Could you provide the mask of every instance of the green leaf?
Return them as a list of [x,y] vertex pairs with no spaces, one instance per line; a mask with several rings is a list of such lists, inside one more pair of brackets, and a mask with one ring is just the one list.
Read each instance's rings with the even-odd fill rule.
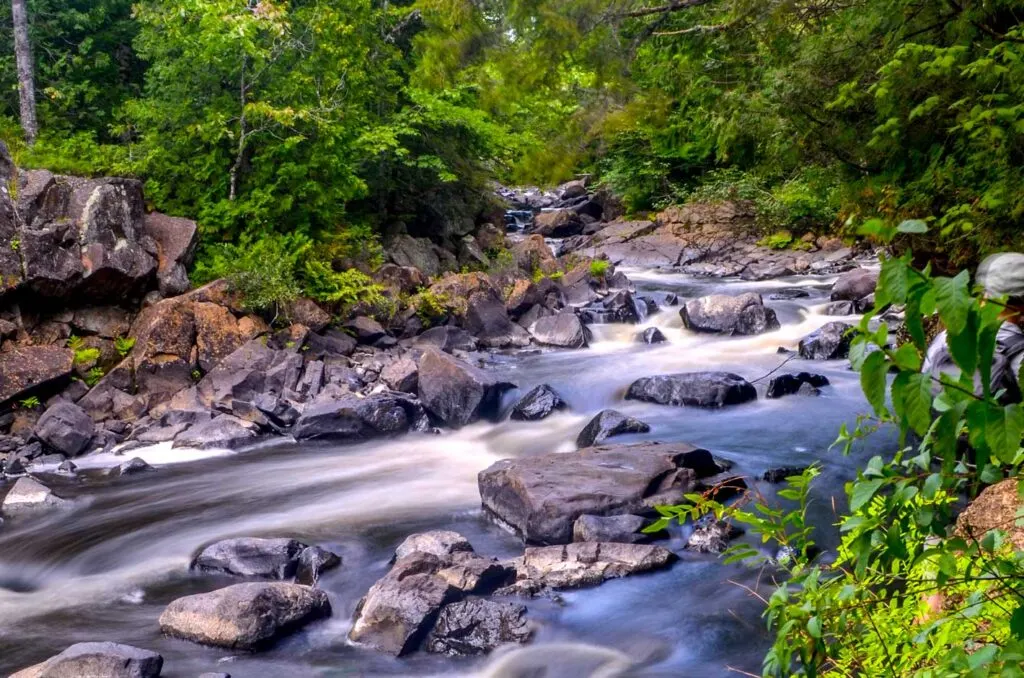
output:
[[904,344],[894,351],[891,355],[894,362],[901,370],[915,372],[920,371],[922,363],[921,357],[919,352],[913,344]]
[[1010,631],[1017,639],[1024,639],[1024,602],[1018,604],[1010,619]]
[[851,512],[855,512],[869,502],[884,482],[884,479],[873,479],[855,483],[850,497],[850,508]]
[[928,476],[924,484],[922,493],[923,493],[924,498],[929,500],[934,499],[937,492],[941,487],[942,477],[936,473]]
[[964,331],[967,321],[967,316],[973,301],[968,289],[969,277],[969,272],[965,270],[953,278],[939,277],[934,279],[934,284],[937,308],[944,325],[951,334],[959,334]]
[[897,414],[903,418],[914,431],[923,436],[931,426],[932,419],[931,415],[932,389],[930,376],[925,374],[903,372],[893,381],[892,390],[893,407]]
[[1008,463],[1012,460],[1016,452],[1020,448],[1022,436],[1024,432],[1024,413],[1019,405],[1015,404],[1003,407],[989,406],[986,411],[985,434],[993,455],[1001,461]]
[[969,312],[964,329],[958,333],[947,331],[946,342],[954,361],[964,373],[973,377],[978,365],[978,342],[977,317],[975,313]]
[[928,226],[925,221],[917,219],[911,219],[901,222],[896,228],[896,230],[901,233],[912,234],[920,234],[928,232]]
[[906,303],[910,287],[909,282],[907,264],[900,258],[889,258],[884,261],[880,272],[878,285],[876,289],[876,307],[884,304],[879,299],[879,294],[887,302],[899,304]]
[[807,630],[810,636],[817,639],[821,638],[822,628],[821,621],[818,616],[809,617],[807,624]]
[[868,401],[872,406],[875,412],[880,416],[886,411],[886,379],[888,364],[885,354],[879,350],[867,355],[861,367],[860,375],[861,387]]

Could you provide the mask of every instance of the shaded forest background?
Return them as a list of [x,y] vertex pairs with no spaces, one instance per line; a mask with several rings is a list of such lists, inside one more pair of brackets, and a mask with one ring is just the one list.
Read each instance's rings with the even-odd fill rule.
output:
[[[333,266],[342,254],[372,261],[375,238],[406,231],[443,240],[493,213],[491,182],[551,184],[584,171],[616,191],[632,214],[691,199],[755,199],[765,230],[850,232],[863,218],[923,218],[932,222],[930,249],[956,265],[1019,241],[1024,206],[1024,42],[1019,3],[1009,0],[480,0],[292,0],[28,0],[41,133],[33,148],[15,144],[18,163],[69,173],[134,175],[143,179],[153,207],[200,221],[208,265],[214,244],[273,241],[272,251],[303,251]],[[20,138],[10,8],[3,9],[0,118],[4,139]]]

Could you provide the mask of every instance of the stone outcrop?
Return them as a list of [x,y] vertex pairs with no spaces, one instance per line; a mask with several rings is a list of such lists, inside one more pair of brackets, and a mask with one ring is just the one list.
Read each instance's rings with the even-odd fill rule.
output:
[[774,310],[765,306],[759,294],[748,293],[737,296],[715,295],[704,297],[686,302],[680,309],[680,315],[685,327],[696,332],[713,333],[729,335],[755,335],[779,329],[780,325]]
[[536,595],[547,590],[571,589],[598,585],[607,580],[662,569],[672,564],[678,558],[670,551],[657,545],[596,542],[579,542],[565,545],[527,548],[524,555],[514,561],[516,572],[516,582],[502,591],[522,595]]
[[420,360],[418,392],[419,398],[425,408],[442,423],[457,428],[483,417],[496,416],[502,393],[515,386],[496,379],[482,370],[462,362],[440,351],[427,349]]
[[817,330],[800,340],[798,350],[800,357],[809,360],[826,360],[841,359],[848,356],[852,339],[850,335],[851,325],[836,321],[825,324]]
[[533,633],[533,626],[526,620],[526,608],[518,603],[492,601],[484,599],[471,599],[447,605],[441,612],[435,625],[427,640],[425,648],[428,652],[456,656],[467,656],[487,654],[501,645],[510,644],[522,644],[529,641]]
[[675,504],[696,487],[698,474],[694,469],[718,469],[708,452],[683,443],[673,444],[642,443],[631,445],[586,448],[572,453],[559,453],[499,461],[478,474],[478,483],[483,507],[503,524],[509,526],[529,544],[565,544],[571,542],[574,522],[583,514],[601,516],[645,513],[658,504]]
[[42,663],[11,674],[11,678],[155,678],[160,676],[164,659],[157,653],[124,644],[110,642],[84,642],[73,645]]
[[198,643],[236,650],[257,650],[313,621],[330,615],[331,609],[327,596],[323,591],[305,586],[279,582],[260,583],[255,582],[237,584],[208,593],[196,594],[177,599],[168,605],[159,617],[160,630],[169,635]]
[[646,433],[650,431],[650,425],[614,410],[603,410],[591,420],[578,436],[576,441],[577,447],[582,448],[590,447],[604,441],[610,437],[632,433]]
[[568,407],[559,395],[549,386],[543,384],[534,388],[526,394],[513,406],[510,417],[514,420],[535,421],[545,418],[557,410],[562,410]]

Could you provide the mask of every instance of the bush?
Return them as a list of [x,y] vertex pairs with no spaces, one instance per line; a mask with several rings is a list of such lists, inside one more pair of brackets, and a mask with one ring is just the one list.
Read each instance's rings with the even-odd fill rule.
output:
[[611,264],[607,260],[601,259],[591,261],[589,268],[590,275],[596,278],[603,278],[606,274]]

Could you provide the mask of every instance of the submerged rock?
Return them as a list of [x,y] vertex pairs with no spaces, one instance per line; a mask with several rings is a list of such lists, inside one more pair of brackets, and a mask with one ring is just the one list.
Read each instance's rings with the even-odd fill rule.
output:
[[383,392],[364,397],[347,395],[335,400],[323,400],[307,406],[295,425],[293,436],[298,440],[318,439],[331,440],[344,440],[354,442],[404,433],[414,429],[422,429],[425,425],[425,412],[419,402],[408,394],[392,392]]
[[571,453],[558,453],[500,461],[479,473],[478,481],[483,507],[503,523],[509,526],[528,543],[547,544],[565,544],[571,542],[574,522],[583,514],[603,516],[644,512],[655,505],[680,503],[684,494],[694,489],[698,475],[694,467],[719,470],[708,452],[683,443],[673,444],[643,443],[632,445],[587,448]]
[[331,607],[326,594],[320,590],[296,584],[277,582],[238,583],[212,592],[182,597],[170,603],[158,619],[162,633],[194,642],[239,650],[257,650],[313,621],[330,615]]
[[748,382],[736,374],[725,372],[690,372],[641,378],[631,384],[626,395],[626,400],[637,400],[677,406],[691,406],[715,408],[747,402],[756,399],[756,389]]
[[123,644],[111,642],[85,642],[72,645],[60,653],[41,663],[14,673],[10,678],[156,678],[160,675],[163,665],[163,657],[157,653]]
[[852,339],[849,332],[852,328],[850,324],[834,321],[828,323],[800,340],[798,350],[801,358],[812,360],[829,360],[846,358],[849,354]]
[[545,418],[557,410],[565,409],[567,405],[555,391],[549,385],[543,384],[531,390],[514,405],[510,417],[514,420],[536,421]]
[[755,335],[779,329],[780,325],[774,310],[765,306],[760,294],[747,293],[738,296],[712,295],[689,301],[680,308],[680,316],[685,327],[697,332],[715,333],[730,335]]
[[667,342],[667,339],[661,331],[661,330],[656,327],[649,327],[637,335],[636,340],[638,343],[642,343],[650,345]]
[[316,585],[322,573],[342,565],[342,560],[340,556],[318,546],[310,546],[305,548],[299,553],[297,567],[295,575],[295,583],[312,586]]
[[426,643],[426,651],[453,656],[485,655],[502,644],[525,644],[532,636],[533,628],[526,618],[526,608],[520,604],[479,599],[473,599],[447,605],[442,611]]
[[650,431],[650,426],[646,423],[613,410],[608,409],[602,411],[591,420],[578,436],[576,442],[578,448],[590,447],[614,436],[632,433],[646,433]]
[[729,541],[743,534],[743,530],[725,521],[715,520],[712,514],[697,521],[692,534],[685,547],[688,550],[703,553],[721,553],[728,548]]

